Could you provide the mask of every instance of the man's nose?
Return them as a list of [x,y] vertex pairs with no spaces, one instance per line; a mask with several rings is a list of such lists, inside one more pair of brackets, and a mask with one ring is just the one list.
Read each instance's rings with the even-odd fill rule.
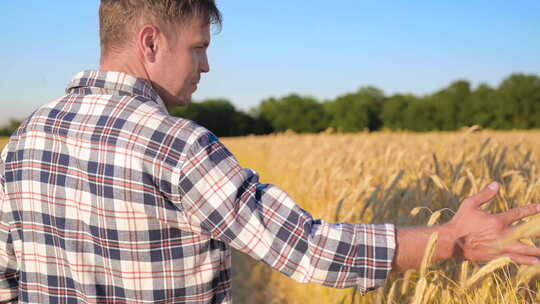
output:
[[208,73],[210,69],[208,60],[208,56],[205,54],[202,59],[200,65],[200,71],[203,73]]

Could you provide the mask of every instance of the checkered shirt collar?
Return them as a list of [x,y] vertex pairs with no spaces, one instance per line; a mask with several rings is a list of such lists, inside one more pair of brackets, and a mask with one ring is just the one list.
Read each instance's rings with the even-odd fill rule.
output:
[[165,113],[169,113],[164,102],[148,80],[121,72],[98,70],[88,70],[77,73],[71,80],[66,89],[66,93],[69,94],[73,93],[77,90],[83,88],[90,91],[91,93],[102,94],[106,92],[113,94],[141,96],[145,97],[155,102]]

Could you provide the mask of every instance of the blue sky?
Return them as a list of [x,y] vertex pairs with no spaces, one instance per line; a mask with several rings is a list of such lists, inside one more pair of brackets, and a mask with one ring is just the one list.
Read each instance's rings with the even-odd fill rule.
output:
[[[224,16],[223,30],[214,36],[209,52],[211,72],[203,76],[198,92],[193,96],[197,100],[219,97],[228,98],[239,108],[248,109],[269,96],[282,96],[293,92],[313,96],[322,101],[356,90],[361,86],[372,85],[384,90],[387,94],[402,93],[428,94],[458,79],[467,79],[475,85],[484,82],[494,86],[511,73],[518,72],[540,75],[540,0],[505,1],[463,0],[445,1],[404,1],[314,0],[310,1],[216,0]],[[98,14],[99,1],[35,0],[31,1],[3,1],[0,5],[0,18],[3,30],[0,36],[0,101],[3,106],[0,112],[0,125],[10,117],[21,118],[29,114],[38,106],[62,95],[66,84],[73,75],[81,70],[98,67],[99,57]]]

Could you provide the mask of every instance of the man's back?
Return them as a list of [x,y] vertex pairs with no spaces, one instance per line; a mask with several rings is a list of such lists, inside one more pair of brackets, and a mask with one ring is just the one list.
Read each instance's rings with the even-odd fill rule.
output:
[[20,301],[43,303],[74,299],[89,302],[143,301],[148,302],[222,302],[229,287],[229,250],[224,243],[202,235],[178,229],[186,223],[173,201],[178,201],[181,194],[169,181],[179,180],[178,172],[186,149],[205,130],[190,121],[168,116],[148,84],[125,74],[87,72],[76,77],[67,96],[41,107],[29,118],[12,138],[3,153],[6,203],[2,206],[2,213],[3,237],[11,238],[12,251],[18,264],[10,266],[19,273]]

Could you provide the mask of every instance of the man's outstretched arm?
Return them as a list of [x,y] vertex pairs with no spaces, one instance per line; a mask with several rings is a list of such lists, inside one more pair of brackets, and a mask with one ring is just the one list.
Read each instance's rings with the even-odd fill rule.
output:
[[396,238],[394,224],[369,224],[329,223],[320,219],[315,219],[306,211],[300,208],[286,192],[273,185],[259,183],[258,176],[254,171],[242,168],[233,156],[214,135],[204,131],[193,144],[186,154],[186,159],[179,174],[178,191],[178,200],[173,202],[180,209],[186,220],[182,224],[182,229],[221,241],[269,265],[275,269],[300,282],[315,283],[338,288],[355,287],[363,293],[383,285],[391,269],[394,253]]
[[438,232],[438,240],[433,259],[435,261],[452,258],[467,259],[473,261],[485,261],[504,256],[510,257],[517,264],[539,264],[540,248],[523,244],[517,241],[506,243],[499,243],[514,229],[510,226],[518,220],[535,214],[540,213],[540,204],[532,204],[515,208],[499,214],[491,214],[484,211],[480,208],[483,204],[490,202],[496,197],[500,186],[496,183],[492,183],[477,194],[464,200],[462,204],[452,219],[447,223],[432,227],[403,228],[397,230],[397,246],[393,264],[393,271],[401,271],[420,266],[429,237],[433,232]]

